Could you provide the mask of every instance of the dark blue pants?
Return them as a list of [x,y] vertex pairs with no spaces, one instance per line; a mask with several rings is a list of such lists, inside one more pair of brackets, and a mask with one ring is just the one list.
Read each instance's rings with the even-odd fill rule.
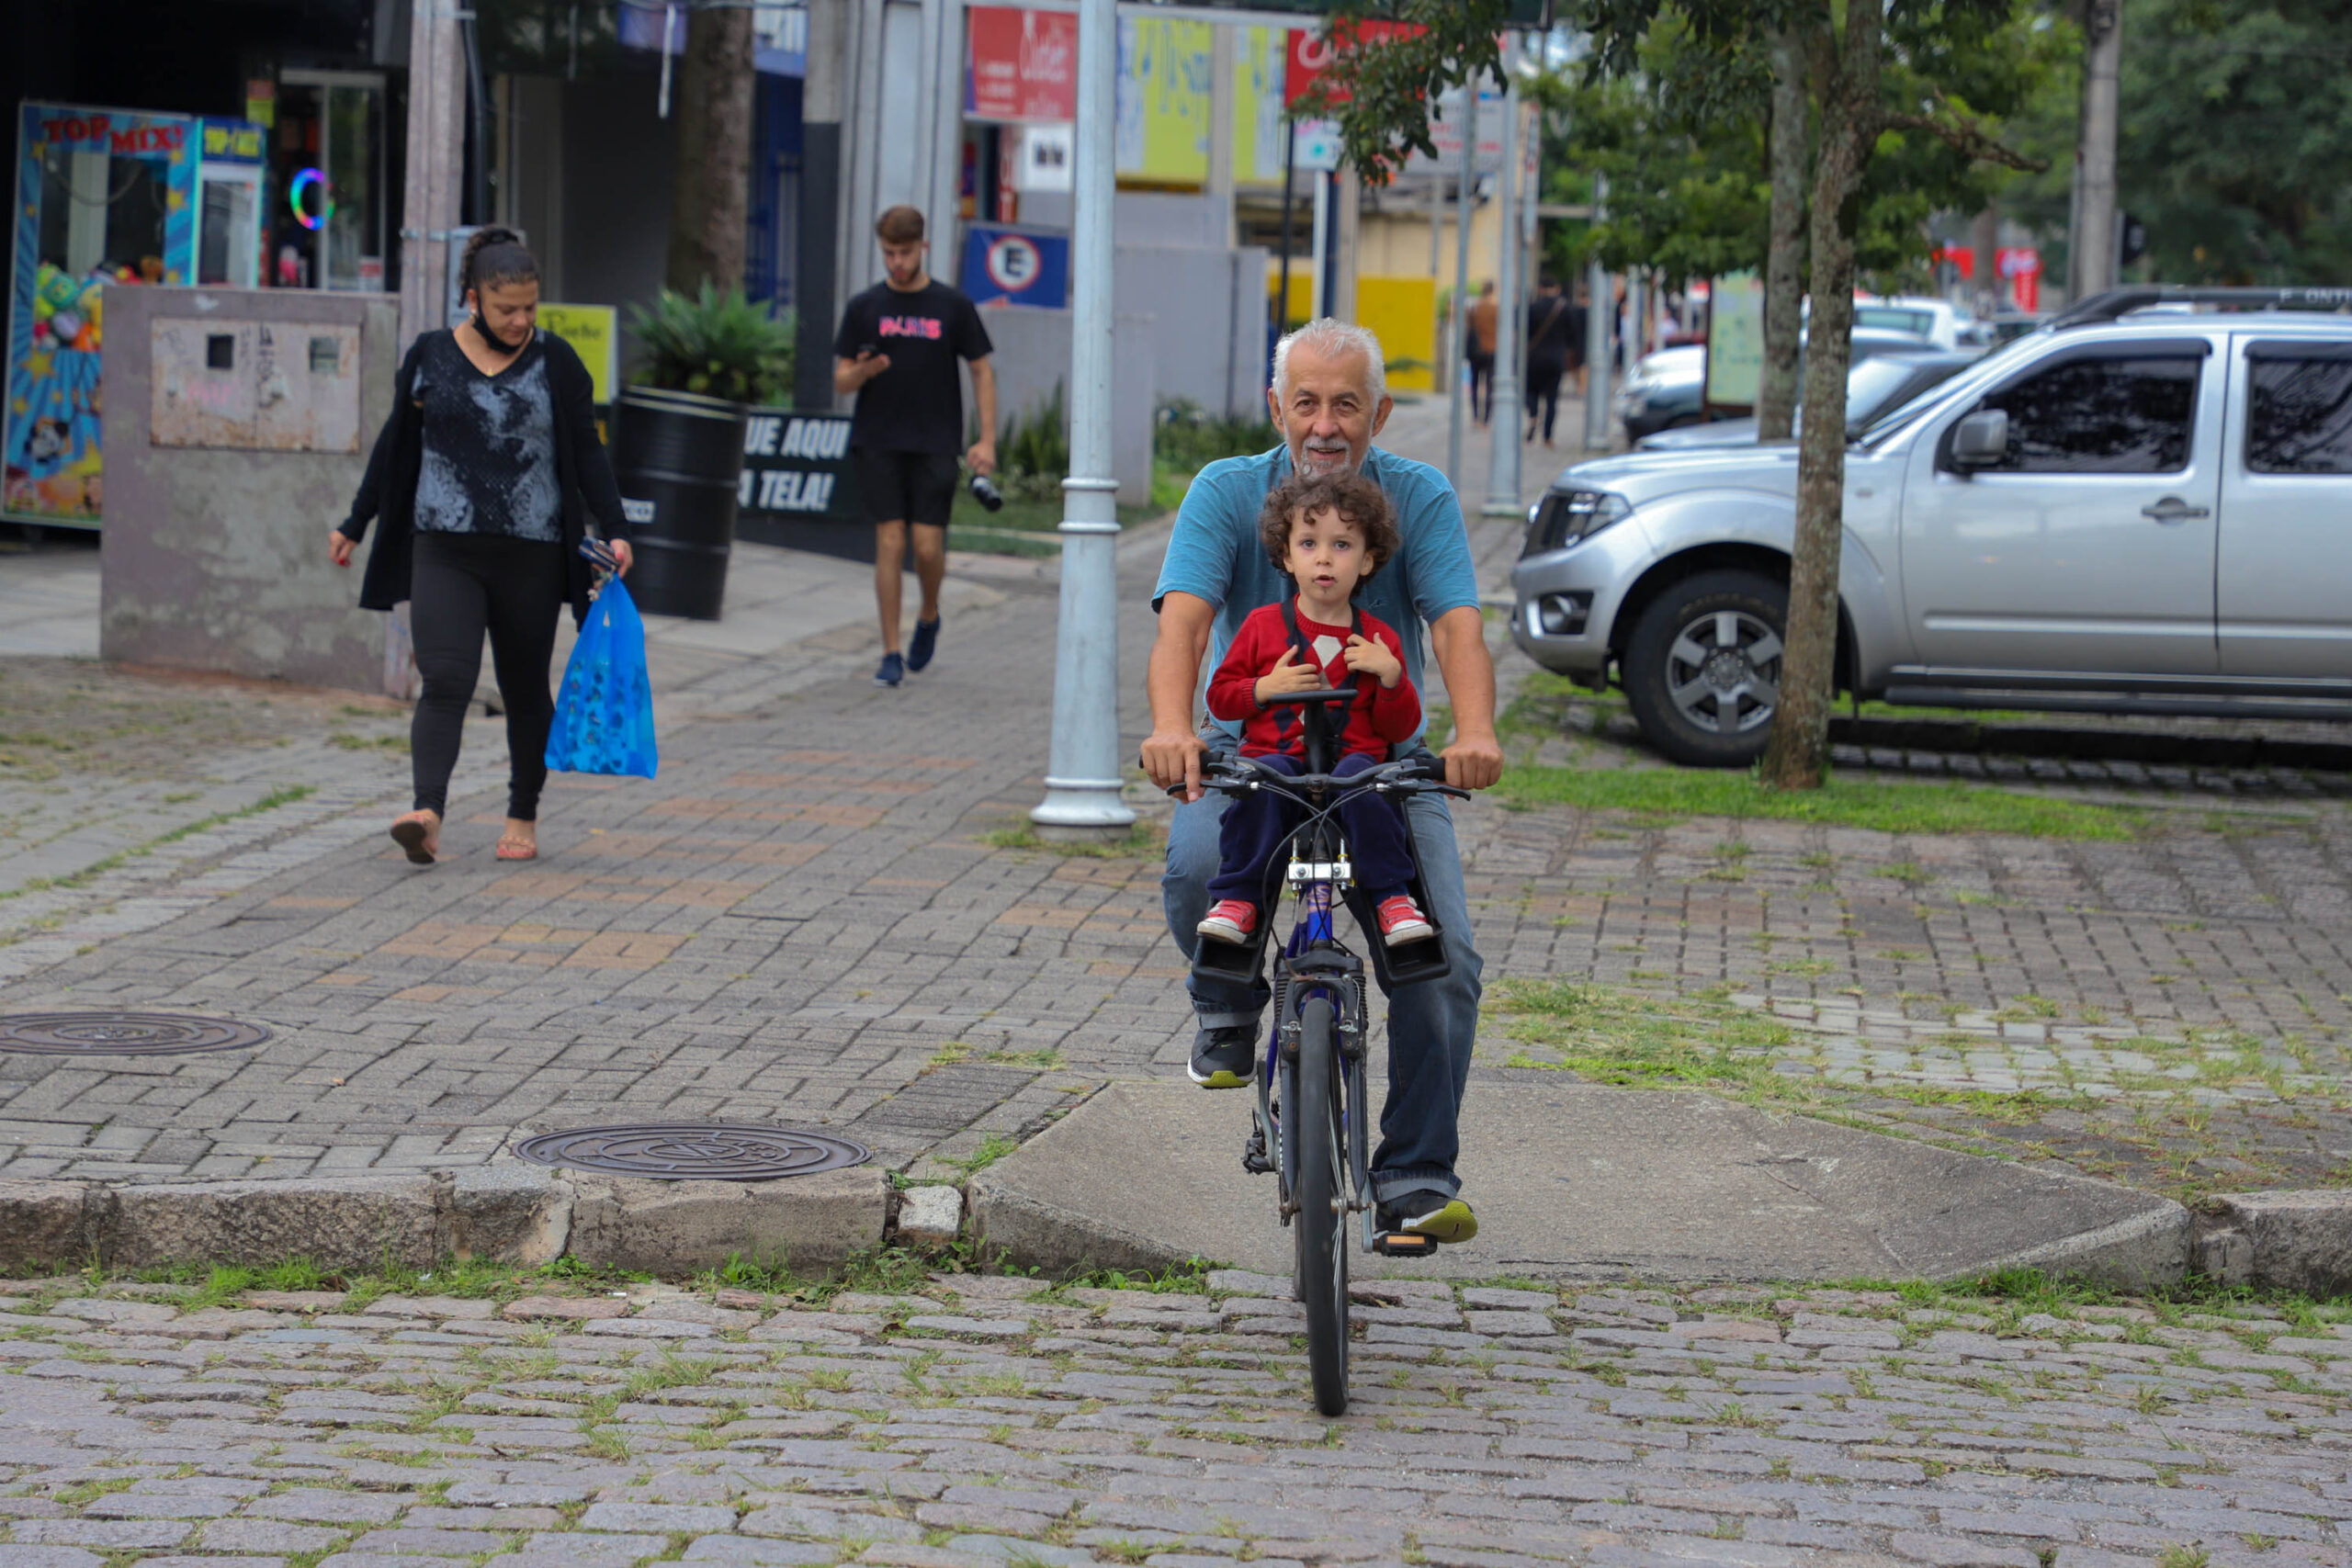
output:
[[[1211,902],[1236,897],[1265,909],[1269,863],[1283,850],[1306,813],[1290,802],[1263,791],[1235,799],[1219,823],[1220,871],[1206,886]],[[1338,811],[1341,835],[1353,864],[1355,884],[1375,902],[1406,890],[1413,870],[1402,817],[1387,798],[1366,792],[1347,800]],[[1379,757],[1361,753],[1345,756],[1333,771],[1336,776],[1351,777],[1383,763]],[[1306,771],[1303,760],[1278,754],[1255,758],[1258,763],[1293,777]]]

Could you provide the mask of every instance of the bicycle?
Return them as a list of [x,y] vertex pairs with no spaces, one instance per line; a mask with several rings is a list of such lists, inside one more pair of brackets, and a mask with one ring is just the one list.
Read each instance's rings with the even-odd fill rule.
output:
[[[1231,796],[1269,790],[1303,808],[1306,815],[1291,835],[1290,856],[1271,858],[1259,906],[1266,914],[1248,945],[1201,941],[1194,971],[1219,982],[1253,984],[1261,976],[1273,910],[1283,886],[1290,887],[1299,917],[1274,966],[1272,1026],[1257,1073],[1255,1114],[1242,1158],[1245,1170],[1277,1175],[1278,1218],[1295,1235],[1294,1292],[1306,1307],[1310,1375],[1316,1405],[1324,1416],[1341,1416],[1348,1405],[1349,1251],[1342,1239],[1350,1215],[1360,1216],[1361,1249],[1384,1256],[1427,1258],[1438,1249],[1432,1236],[1378,1230],[1368,1168],[1369,1126],[1374,1118],[1365,1089],[1367,1016],[1363,961],[1335,935],[1335,898],[1357,894],[1337,817],[1340,807],[1369,791],[1397,800],[1425,792],[1467,797],[1442,781],[1442,764],[1431,756],[1394,761],[1343,779],[1330,774],[1336,739],[1327,704],[1352,702],[1351,688],[1328,688],[1272,695],[1266,705],[1302,705],[1307,772],[1288,776],[1240,757],[1205,760],[1202,785]],[[1450,970],[1440,936],[1392,950],[1372,942],[1375,972],[1386,987],[1441,977]],[[1379,929],[1360,896],[1350,900],[1362,930]],[[1410,886],[1422,910],[1430,908],[1416,867]]]

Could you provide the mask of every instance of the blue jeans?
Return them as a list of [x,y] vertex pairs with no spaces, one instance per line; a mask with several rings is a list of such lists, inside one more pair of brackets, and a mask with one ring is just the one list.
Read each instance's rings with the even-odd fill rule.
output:
[[[1445,797],[1430,795],[1410,797],[1407,808],[1430,911],[1438,920],[1451,969],[1444,978],[1405,987],[1388,995],[1388,1086],[1372,1168],[1374,1197],[1384,1202],[1417,1190],[1457,1194],[1458,1113],[1470,1067],[1481,992],[1482,961],[1474,948],[1459,852]],[[1188,962],[1197,950],[1197,924],[1209,908],[1208,882],[1218,873],[1220,824],[1228,798],[1214,792],[1176,808],[1170,829],[1163,897],[1170,931]],[[1255,1025],[1271,997],[1262,978],[1249,987],[1203,980],[1195,975],[1187,985],[1202,1026]],[[1229,755],[1233,742],[1221,736],[1211,739],[1213,750]]]

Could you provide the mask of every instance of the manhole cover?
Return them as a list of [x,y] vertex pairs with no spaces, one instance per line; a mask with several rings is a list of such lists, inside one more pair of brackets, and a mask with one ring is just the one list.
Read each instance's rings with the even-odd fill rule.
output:
[[0,1016],[0,1050],[49,1055],[156,1055],[218,1051],[254,1046],[272,1038],[267,1027],[237,1021],[182,1015],[120,1012],[55,1012]]
[[872,1152],[854,1142],[824,1134],[766,1126],[690,1122],[661,1122],[577,1129],[535,1135],[514,1145],[518,1157],[543,1165],[668,1179],[766,1180],[856,1166],[869,1160]]

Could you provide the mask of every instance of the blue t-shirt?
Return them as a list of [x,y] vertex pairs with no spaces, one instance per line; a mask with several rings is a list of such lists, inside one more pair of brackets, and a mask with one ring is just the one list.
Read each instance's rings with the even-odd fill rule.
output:
[[[1280,602],[1290,592],[1286,577],[1267,557],[1259,536],[1259,517],[1267,496],[1293,472],[1286,445],[1261,455],[1219,460],[1203,468],[1191,484],[1173,529],[1152,599],[1155,612],[1170,591],[1190,593],[1217,606],[1204,674],[1218,668],[1242,621],[1255,609]],[[1442,473],[1428,465],[1373,447],[1359,470],[1380,486],[1395,513],[1403,547],[1397,558],[1383,565],[1357,596],[1361,610],[1395,628],[1403,645],[1407,676],[1421,691],[1426,624],[1454,609],[1479,604],[1475,570],[1458,498]],[[1240,725],[1211,720],[1238,739]]]

